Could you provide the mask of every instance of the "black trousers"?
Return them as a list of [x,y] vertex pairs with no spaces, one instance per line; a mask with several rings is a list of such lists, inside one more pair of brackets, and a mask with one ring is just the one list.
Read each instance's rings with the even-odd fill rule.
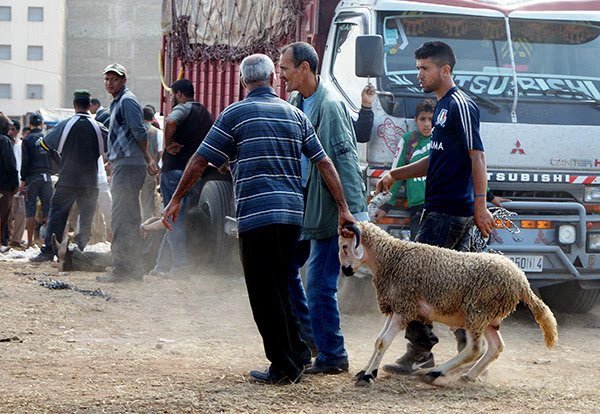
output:
[[68,218],[70,210],[74,203],[77,202],[79,213],[79,232],[76,237],[76,241],[79,249],[83,250],[89,241],[91,236],[92,223],[97,201],[98,193],[98,189],[93,187],[77,187],[57,185],[51,200],[50,212],[48,218],[48,226],[45,238],[43,251],[46,253],[52,253],[51,238],[52,234],[55,234],[59,242],[62,240],[63,234]]
[[311,352],[300,336],[298,322],[292,310],[289,293],[289,274],[293,265],[292,258],[300,233],[300,226],[278,224],[267,226],[241,233],[239,238],[240,254],[247,288],[254,319],[262,338],[266,355],[271,364],[270,371],[276,374],[282,374],[294,378],[302,372],[305,361],[310,360]]

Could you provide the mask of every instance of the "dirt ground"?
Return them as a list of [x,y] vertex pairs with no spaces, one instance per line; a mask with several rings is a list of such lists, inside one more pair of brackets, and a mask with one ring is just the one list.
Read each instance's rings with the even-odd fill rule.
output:
[[[555,413],[600,413],[600,310],[584,315],[557,315],[560,339],[556,350],[550,351],[544,347],[541,333],[527,310],[521,309],[504,322],[502,329],[507,348],[479,384],[463,384],[455,378],[444,379],[442,387],[428,386],[411,377],[395,377],[382,372],[373,388],[354,387],[352,375],[363,368],[372,352],[373,341],[382,326],[383,318],[376,313],[343,314],[343,327],[351,364],[350,373],[336,376],[305,377],[300,384],[281,386],[258,385],[248,381],[248,370],[267,367],[258,331],[253,323],[242,274],[219,275],[202,271],[189,280],[163,280],[149,276],[142,282],[109,286],[97,284],[93,273],[60,274],[51,264],[31,264],[23,262],[0,262],[0,413],[352,413],[463,413]],[[72,290],[49,290],[39,284],[50,279],[65,281],[81,289],[101,289],[112,297],[108,300]],[[438,362],[453,355],[455,343],[446,327],[435,326],[441,340],[435,349]],[[404,349],[405,339],[398,337],[383,362],[393,361]]]

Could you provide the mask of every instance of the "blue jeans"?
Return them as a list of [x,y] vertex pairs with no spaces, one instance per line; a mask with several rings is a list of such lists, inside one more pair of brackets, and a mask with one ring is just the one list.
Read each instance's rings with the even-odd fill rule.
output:
[[306,291],[313,338],[318,351],[316,362],[327,365],[335,365],[347,362],[348,356],[344,346],[344,341],[340,324],[340,316],[337,299],[337,285],[340,268],[338,252],[338,235],[329,238],[310,241],[310,254],[307,265],[306,286]]
[[[182,201],[180,211],[172,231],[166,231],[161,243],[155,268],[157,271],[164,272],[185,268],[188,266],[187,246],[186,239],[185,224],[187,205],[187,196]],[[160,184],[161,193],[165,208],[170,201],[183,174],[183,170],[173,170],[161,173]]]
[[[470,230],[473,225],[473,217],[465,217],[453,216],[437,212],[425,211],[422,218],[416,240],[418,242],[465,252],[469,251],[470,243]],[[405,337],[412,345],[415,350],[419,353],[428,353],[438,341],[437,337],[432,331],[432,325],[422,323],[418,321],[410,321],[405,332]],[[463,330],[456,330],[455,335],[460,346],[467,341]]]

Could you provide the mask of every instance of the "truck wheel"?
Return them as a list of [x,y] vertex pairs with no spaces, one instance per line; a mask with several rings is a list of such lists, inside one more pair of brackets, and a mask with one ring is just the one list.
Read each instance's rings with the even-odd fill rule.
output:
[[202,212],[204,237],[202,237],[204,242],[202,248],[208,252],[207,259],[214,265],[216,270],[221,271],[226,271],[230,269],[234,254],[234,240],[224,232],[225,216],[233,216],[234,212],[232,183],[227,181],[209,181],[203,186],[196,208]]
[[587,313],[597,305],[600,301],[600,289],[582,289],[577,282],[566,282],[541,288],[540,289],[540,294],[545,303],[554,311],[568,313]]

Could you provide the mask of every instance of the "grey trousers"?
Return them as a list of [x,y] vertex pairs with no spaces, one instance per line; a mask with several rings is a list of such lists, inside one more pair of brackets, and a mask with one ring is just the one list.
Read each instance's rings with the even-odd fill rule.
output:
[[118,276],[138,278],[143,275],[142,256],[142,241],[139,229],[141,224],[140,205],[139,199],[141,189],[145,179],[146,171],[145,165],[121,165],[117,163],[113,168],[111,188],[112,200],[112,221],[111,225],[113,236],[111,247],[111,252],[113,256],[113,273]]

